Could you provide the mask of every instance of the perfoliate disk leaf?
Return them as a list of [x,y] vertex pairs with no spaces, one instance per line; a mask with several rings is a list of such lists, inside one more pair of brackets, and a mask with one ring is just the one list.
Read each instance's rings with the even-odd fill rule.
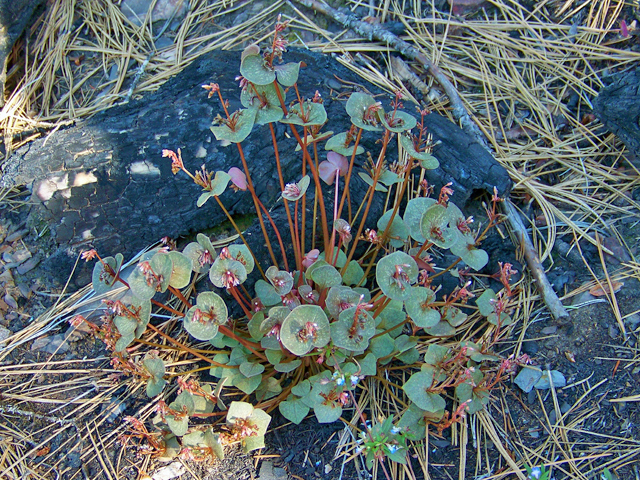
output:
[[424,214],[428,208],[436,203],[435,199],[424,197],[418,197],[408,201],[405,211],[403,219],[409,229],[411,237],[415,240],[423,244],[426,240],[421,231],[421,221]]
[[257,109],[241,109],[237,112],[234,112],[235,118],[235,123],[231,128],[228,124],[224,124],[217,126],[211,126],[210,128],[217,140],[225,140],[232,143],[242,143],[250,133],[253,127],[257,113]]
[[357,285],[361,281],[364,276],[364,271],[357,261],[351,260],[348,265],[344,272],[343,277],[343,283],[346,285]]
[[172,262],[172,271],[169,282],[169,285],[175,288],[180,289],[188,285],[191,279],[191,274],[193,267],[193,262],[191,258],[180,252],[172,251],[168,253],[168,255]]
[[149,261],[141,261],[132,272],[128,280],[132,293],[138,298],[144,300],[149,300],[154,296],[156,292],[163,292],[168,288],[172,270],[172,261],[166,253],[156,253]]
[[289,201],[296,201],[303,197],[307,190],[310,183],[310,177],[306,174],[299,182],[286,185],[284,190],[282,193],[283,198]]
[[293,278],[290,273],[282,270],[278,270],[278,268],[274,266],[270,266],[264,274],[272,285],[276,294],[283,296],[287,294],[291,291],[294,282]]
[[439,162],[431,153],[425,152],[417,152],[410,138],[406,135],[402,135],[400,139],[400,143],[410,157],[420,161],[420,164],[424,169],[429,170],[435,169],[439,167]]
[[375,322],[371,314],[362,308],[352,307],[341,312],[338,320],[331,325],[331,338],[336,346],[352,351],[356,351],[365,350],[369,344],[369,340],[375,333]]
[[376,102],[372,96],[361,92],[355,92],[351,94],[345,108],[351,119],[352,123],[358,127],[368,131],[382,131],[380,124],[382,115],[384,117],[384,111],[379,102]]
[[308,126],[323,125],[327,120],[327,112],[322,104],[307,101],[302,103],[302,111],[299,103],[292,106],[285,117],[281,121],[281,123],[298,125],[303,126]]
[[192,261],[192,268],[195,273],[207,273],[215,258],[215,254],[211,255],[203,246],[196,242],[191,242],[184,248],[183,253],[186,256]]
[[307,416],[310,410],[308,406],[304,404],[301,400],[289,395],[287,400],[279,404],[279,409],[282,415],[287,419],[292,422],[296,424],[300,424],[303,419]]
[[[374,183],[372,178],[371,177],[371,176],[364,172],[358,172],[358,174],[363,181],[368,185],[372,187]],[[375,191],[387,192],[389,190],[384,186],[378,182],[375,187]]]
[[[409,230],[400,215],[397,212],[392,221],[388,231],[389,239],[389,243],[396,248],[401,248],[409,237]],[[393,210],[390,209],[378,220],[377,225],[379,232],[383,232],[387,227],[393,214]]]
[[328,343],[330,339],[330,329],[328,319],[322,308],[316,305],[300,305],[292,310],[282,323],[280,333],[280,338],[284,346],[295,355],[302,356],[309,352],[314,348],[322,347]]
[[245,268],[247,274],[249,274],[253,271],[255,264],[254,259],[248,247],[243,244],[238,245],[229,245],[228,248],[230,255],[236,260],[243,264]]
[[242,284],[247,279],[247,272],[243,264],[237,260],[217,257],[209,272],[209,277],[211,281],[216,287],[223,288],[228,288]]
[[291,63],[282,64],[274,66],[275,71],[278,83],[286,87],[291,87],[297,82],[299,74],[299,70],[302,62],[289,62]]
[[258,85],[266,85],[272,83],[276,78],[276,73],[266,65],[262,55],[256,54],[248,54],[242,59],[240,69],[241,75],[251,82]]
[[[353,155],[354,145],[349,146],[345,146],[347,134],[347,132],[343,132],[335,135],[328,140],[325,146],[325,150],[330,150],[347,157],[351,157]],[[359,144],[356,150],[356,155],[364,153],[364,148],[361,146]]]
[[350,288],[345,286],[336,286],[330,288],[326,298],[326,308],[332,318],[337,319],[341,312],[348,308],[357,306],[361,299],[361,296]]
[[[276,87],[273,83],[266,85],[260,85],[254,84],[242,90],[240,98],[243,106],[247,108],[256,110],[255,124],[262,125],[279,121],[284,117],[284,113],[281,107]],[[282,88],[279,86],[277,87],[284,100],[284,92]]]
[[102,260],[109,267],[105,267],[99,260],[94,266],[92,277],[92,285],[94,290],[97,295],[100,295],[109,291],[116,281],[116,276],[122,264],[122,255],[118,254],[116,257],[120,258],[120,261],[113,257],[107,257]]
[[279,304],[281,301],[281,296],[277,294],[273,286],[261,279],[256,281],[255,290],[256,294],[262,303],[266,307],[273,306]]
[[342,283],[342,278],[340,274],[336,268],[331,265],[326,264],[318,267],[314,269],[310,275],[310,278],[315,282],[318,287],[322,288],[326,288],[339,285]]
[[406,312],[413,321],[415,325],[421,328],[427,328],[436,325],[440,320],[440,314],[438,310],[429,307],[430,304],[434,302],[435,298],[435,292],[428,288],[419,286],[411,289],[410,297],[405,300]]
[[398,300],[403,301],[410,297],[411,290],[411,284],[416,282],[418,275],[418,269],[417,264],[413,258],[404,252],[397,251],[380,259],[376,267],[376,278],[378,285],[384,294],[393,300]]
[[441,248],[449,248],[455,244],[459,239],[458,230],[449,226],[450,217],[446,207],[439,204],[434,204],[425,211],[422,217],[420,225],[421,232],[425,239]]
[[184,327],[194,338],[204,341],[209,340],[215,337],[218,331],[218,327],[226,322],[228,318],[228,311],[226,305],[221,297],[212,292],[203,292],[198,295],[196,305],[190,308],[184,318]]
[[391,111],[381,116],[381,122],[385,128],[395,133],[401,133],[410,130],[416,126],[417,122],[416,118],[414,116],[403,111],[396,111],[394,116],[394,112]]

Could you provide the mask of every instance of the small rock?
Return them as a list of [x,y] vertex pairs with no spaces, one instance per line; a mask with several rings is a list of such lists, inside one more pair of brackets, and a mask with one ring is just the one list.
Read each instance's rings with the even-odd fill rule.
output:
[[538,368],[529,366],[525,366],[519,373],[516,377],[514,381],[525,393],[531,392],[534,386],[539,380],[543,375],[542,371]]
[[529,435],[533,438],[539,438],[539,432],[537,430],[533,429],[529,429]]
[[613,339],[617,338],[619,331],[619,329],[614,325],[610,325],[608,328],[608,335]]
[[564,414],[568,412],[571,408],[572,407],[569,403],[565,402],[562,402],[564,403],[560,406],[560,410],[562,414]]
[[534,385],[536,389],[545,390],[551,388],[552,381],[554,388],[557,388],[566,386],[566,379],[562,373],[556,370],[550,370],[552,371],[544,370],[542,374],[538,381]]
[[549,327],[544,327],[541,331],[542,334],[546,335],[555,334],[558,328],[557,326],[547,326]]
[[30,251],[26,249],[22,249],[22,250],[17,251],[12,255],[13,259],[12,262],[14,262],[20,264],[32,257],[32,255]]
[[624,322],[630,325],[631,328],[634,329],[640,324],[640,314],[636,313],[633,313],[624,319]]
[[0,346],[2,346],[6,343],[5,340],[11,336],[12,332],[8,329],[2,326],[0,326]]
[[23,275],[27,273],[36,267],[40,262],[40,258],[37,256],[31,258],[22,264],[17,267],[17,270],[18,274]]
[[65,353],[69,350],[69,346],[65,339],[63,335],[59,334],[49,337],[41,337],[35,340],[32,345],[31,348],[32,351],[43,351],[47,353],[54,354],[58,354]]
[[529,393],[528,391],[527,400],[527,401],[529,405],[533,405],[535,403],[536,399],[536,394],[535,390],[532,389]]
[[152,479],[155,480],[170,480],[174,478],[178,477],[186,473],[186,469],[182,463],[176,461],[170,464],[159,469],[153,474]]
[[534,355],[539,351],[539,347],[537,342],[533,340],[525,340],[522,344],[522,352],[526,353],[530,355]]
[[578,295],[573,298],[572,305],[580,305],[591,301],[596,299],[596,297],[592,295],[587,291],[584,292]]

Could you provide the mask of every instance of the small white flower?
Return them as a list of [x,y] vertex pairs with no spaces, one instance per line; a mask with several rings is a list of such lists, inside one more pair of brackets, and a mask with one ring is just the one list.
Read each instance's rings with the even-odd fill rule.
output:
[[393,433],[394,435],[400,433],[401,429],[399,427],[395,426],[393,426],[390,431],[392,435]]

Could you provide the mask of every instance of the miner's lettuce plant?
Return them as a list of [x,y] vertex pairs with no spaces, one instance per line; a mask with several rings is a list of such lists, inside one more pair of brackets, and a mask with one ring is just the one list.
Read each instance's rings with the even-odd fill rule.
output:
[[[218,380],[215,389],[179,379],[180,393],[167,405],[160,399],[156,421],[162,433],[160,441],[136,423],[133,436],[147,439],[158,456],[176,450],[176,444],[193,459],[223,454],[222,445],[241,442],[246,451],[262,447],[271,409],[277,408],[290,422],[299,423],[312,412],[321,424],[339,420],[345,408],[354,408],[364,420],[360,448],[369,463],[386,459],[405,463],[408,441],[423,439],[426,423],[443,430],[466,414],[479,411],[489,402],[491,389],[509,373],[514,362],[497,358],[486,335],[482,341],[424,345],[427,338],[455,336],[472,315],[483,315],[495,333],[510,323],[511,265],[501,264],[498,278],[505,287],[502,291],[484,290],[473,307],[466,302],[473,297],[469,270],[481,270],[488,262],[488,254],[478,247],[490,228],[500,221],[495,205],[501,200],[494,193],[485,228],[473,230],[472,223],[450,199],[452,191],[447,184],[435,199],[423,178],[423,170],[439,168],[423,121],[428,112],[419,109],[418,118],[403,110],[400,94],[386,107],[370,94],[352,92],[345,106],[353,127],[343,133],[322,132],[328,118],[319,93],[311,99],[301,98],[297,83],[302,63],[282,63],[284,24],[278,23],[274,38],[264,54],[256,44],[243,51],[240,67],[241,109],[232,113],[217,84],[203,86],[222,105],[211,129],[217,139],[236,146],[242,164],[225,172],[202,169],[192,174],[184,165],[180,151],[163,150],[163,155],[171,160],[173,174],[188,174],[202,189],[197,205],[213,200],[227,213],[220,197],[229,187],[252,198],[272,264],[263,266],[238,228],[242,243],[217,250],[206,235],[200,234],[180,252],[172,245],[144,254],[127,279],[122,274],[123,255],[101,259],[94,250],[85,254],[86,259],[98,257],[93,276],[94,291],[103,294],[119,283],[130,288],[127,298],[108,302],[104,326],[91,325],[113,351],[114,366],[145,381],[149,398],[163,394],[167,385],[166,367],[157,351],[151,351],[137,364],[130,349],[149,329],[205,363],[210,374]],[[288,225],[277,224],[254,190],[253,175],[241,144],[258,124],[269,126]],[[356,399],[363,384],[393,362],[410,373],[401,388],[409,401],[403,416],[370,425]],[[274,128],[276,122],[287,124],[300,152],[301,167],[297,178],[284,178]],[[210,346],[193,348],[149,322],[153,305],[182,319],[182,327],[194,339]],[[451,270],[462,282],[455,290],[444,295],[432,287],[435,278]],[[256,408],[242,401],[225,406],[220,392],[231,387],[252,398]],[[349,184],[362,181],[369,187],[361,205],[350,205]],[[387,198],[385,213],[374,223],[367,219],[376,195]],[[458,260],[436,274],[434,255],[448,249]],[[363,135],[379,137],[380,151],[367,153],[361,144]],[[221,430],[205,420],[227,409],[227,428]],[[312,203],[319,221],[313,220],[311,239],[305,237],[309,216],[304,213]],[[293,247],[293,258],[287,256],[280,228],[287,228]],[[192,295],[192,285],[206,277],[214,287]],[[244,314],[243,319],[229,320],[230,298]],[[392,161],[386,157],[389,146],[395,139],[401,155]],[[162,292],[170,292],[182,307],[160,302]],[[257,278],[251,292],[243,285],[250,276]],[[267,221],[275,232],[273,238],[267,234]],[[369,162],[357,162],[366,152]]]

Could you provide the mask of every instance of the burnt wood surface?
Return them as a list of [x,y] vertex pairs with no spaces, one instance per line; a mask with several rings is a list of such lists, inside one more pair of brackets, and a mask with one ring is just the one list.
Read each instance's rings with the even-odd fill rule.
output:
[[607,128],[622,140],[628,148],[636,157],[640,158],[640,67],[636,69],[617,76],[615,81],[601,90],[598,96],[594,101],[594,112]]
[[[217,82],[233,110],[240,107],[237,80],[241,52],[215,51],[202,56],[155,92],[135,101],[109,109],[45,139],[38,139],[15,152],[3,166],[2,185],[26,185],[32,192],[33,207],[31,216],[41,222],[46,220],[60,249],[51,261],[62,276],[69,273],[59,263],[66,254],[70,266],[79,247],[93,246],[105,254],[124,253],[126,258],[164,236],[177,237],[214,227],[226,219],[214,200],[199,209],[195,205],[201,190],[184,174],[172,175],[170,160],[162,157],[162,149],[181,149],[185,165],[192,173],[204,164],[211,172],[241,165],[236,145],[223,147],[210,132],[212,118],[222,110],[216,97],[209,99],[202,85]],[[456,194],[451,198],[461,207],[475,190],[491,191],[495,185],[501,194],[509,193],[511,183],[507,172],[473,139],[444,117],[431,113],[426,122],[435,140],[441,143],[433,150],[442,167],[427,174],[427,180],[438,188],[451,181]],[[299,82],[302,96],[311,97],[318,89],[323,97],[330,121],[324,129],[338,133],[349,129],[350,122],[344,108],[349,86],[339,87],[335,77],[361,85],[374,94],[382,93],[327,55],[292,51],[286,55],[287,61],[304,61],[308,66],[302,69]],[[243,145],[258,195],[267,207],[278,207],[280,190],[269,126],[256,126]],[[300,152],[295,152],[295,140],[286,135],[285,125],[278,124],[276,129],[285,182],[298,181]],[[254,212],[249,192],[236,193],[229,190],[220,198],[233,215]],[[350,191],[354,203],[363,197],[367,185],[354,175]],[[379,149],[375,135],[368,133],[363,136],[363,146],[375,157]],[[378,219],[381,212],[379,203],[372,212],[371,218]],[[387,107],[391,97],[381,94],[378,98]],[[387,158],[394,158],[395,140]],[[361,154],[357,161],[361,165],[367,158]],[[320,147],[320,159],[326,158],[326,152]],[[288,92],[287,101],[292,101],[293,93]]]

